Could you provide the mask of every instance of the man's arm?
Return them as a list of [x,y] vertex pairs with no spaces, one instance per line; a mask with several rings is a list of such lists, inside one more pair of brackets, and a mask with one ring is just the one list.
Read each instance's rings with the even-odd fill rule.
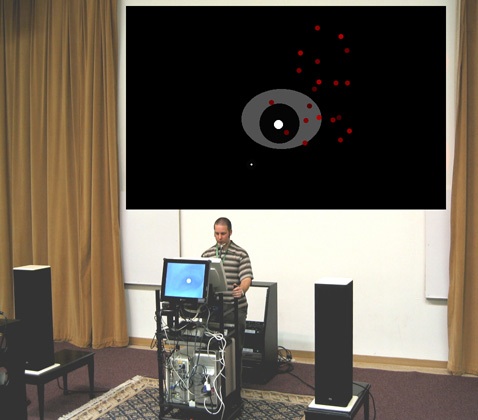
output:
[[244,295],[248,290],[251,285],[252,281],[252,277],[247,277],[242,279],[239,285],[238,286],[235,282],[232,294],[233,298],[238,298]]

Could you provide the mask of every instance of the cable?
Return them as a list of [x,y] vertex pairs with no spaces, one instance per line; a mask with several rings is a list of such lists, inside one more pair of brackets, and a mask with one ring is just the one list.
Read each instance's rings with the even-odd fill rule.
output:
[[283,374],[287,373],[294,377],[308,387],[314,390],[315,387],[307,383],[302,379],[296,375],[292,373],[294,367],[292,362],[293,358],[291,352],[285,348],[279,345],[278,350],[278,373]]
[[155,349],[155,348],[157,349],[159,344],[158,343],[157,334],[155,333],[151,341],[150,345],[150,349]]
[[[292,371],[293,370],[292,359],[292,355],[290,351],[281,346],[279,346],[278,351],[278,373],[288,373]],[[283,354],[285,351],[285,355]]]
[[[225,349],[227,345],[227,341],[221,333],[216,333],[209,330],[205,330],[205,335],[210,337],[210,338],[207,344],[207,354],[211,353],[209,352],[210,344],[215,340],[220,342],[219,347],[219,356],[218,360],[221,366],[219,371],[215,376],[211,385],[211,393],[213,389],[219,402],[219,405],[215,411],[210,411],[206,405],[206,401],[204,401],[203,405],[206,411],[210,414],[215,415],[223,411],[222,415],[224,415],[225,407],[225,403],[223,399],[221,382],[220,377],[225,378],[224,372],[225,368]],[[212,403],[212,397],[211,400]]]
[[302,379],[296,375],[291,372],[285,372],[283,373],[287,373],[289,374],[297,379],[305,385],[313,390],[315,390],[315,387],[307,383]]
[[168,400],[173,402],[182,403],[188,403],[190,395],[193,395],[190,390],[192,383],[190,372],[190,364],[191,360],[189,356],[180,352],[178,348],[166,359],[166,368],[168,372],[169,382],[169,388],[165,391],[169,397]]
[[[162,365],[165,370],[163,377],[164,400],[165,404],[173,403],[204,409],[207,415],[218,415],[218,420],[222,419],[225,415],[226,410],[224,396],[224,382],[226,378],[226,350],[228,342],[223,334],[209,327],[209,321],[212,315],[211,309],[205,304],[196,306],[179,302],[175,309],[174,318],[161,319],[160,331],[156,331],[151,343],[151,347],[163,348],[166,342],[172,345],[168,356],[164,351],[162,355],[166,359]],[[159,324],[159,315],[155,315],[156,323]]]

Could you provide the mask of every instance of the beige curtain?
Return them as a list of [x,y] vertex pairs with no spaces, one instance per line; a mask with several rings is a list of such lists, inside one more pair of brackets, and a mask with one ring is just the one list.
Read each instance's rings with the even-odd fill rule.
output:
[[128,344],[120,246],[117,132],[117,79],[118,57],[116,0],[0,0],[0,308],[10,318],[14,317],[12,268],[29,264],[50,265],[52,274],[53,328],[55,340],[68,341],[80,347],[124,346]]
[[449,351],[448,370],[454,374],[478,374],[478,31],[478,9],[476,0],[461,0],[460,5],[458,75],[458,101],[454,167],[453,174],[451,216],[450,283],[448,301],[448,329]]

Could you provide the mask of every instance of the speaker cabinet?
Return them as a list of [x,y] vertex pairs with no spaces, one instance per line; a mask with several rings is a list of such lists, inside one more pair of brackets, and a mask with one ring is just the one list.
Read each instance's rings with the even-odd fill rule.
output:
[[2,373],[0,381],[0,419],[4,419],[27,420],[26,392],[25,377],[24,373],[25,369],[25,360],[24,356],[26,345],[24,333],[23,333],[21,321],[17,320],[10,320],[2,319],[0,322],[0,372]]
[[242,359],[243,363],[242,368],[243,382],[265,384],[277,374],[278,370],[278,324],[277,283],[273,282],[267,282],[253,281],[247,293],[247,297],[249,306],[246,325],[244,344]]
[[51,266],[31,265],[19,267],[13,268],[14,284],[14,292],[15,318],[21,320],[27,344],[25,357],[26,359],[26,369],[36,371],[41,370],[54,364],[54,351],[52,309],[51,274]]
[[315,283],[315,403],[324,405],[346,407],[352,399],[353,391],[353,350],[352,346],[353,338],[353,283],[351,278],[323,278]]

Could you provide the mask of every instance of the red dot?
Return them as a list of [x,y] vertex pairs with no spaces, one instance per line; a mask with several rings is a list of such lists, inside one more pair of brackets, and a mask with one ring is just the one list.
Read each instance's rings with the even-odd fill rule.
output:
[[289,135],[289,130],[284,130],[284,135],[287,135],[285,136]]
[[322,114],[321,116],[320,114],[316,116],[317,121],[318,120],[322,120]]
[[343,142],[343,138],[341,137],[339,137],[338,140],[339,143],[342,143]]
[[336,80],[334,80],[333,84],[334,86],[338,86],[339,84],[340,83]]
[[307,140],[303,140],[302,143],[303,146],[307,146],[308,145],[308,141]]
[[352,129],[350,128],[349,128],[345,131],[349,134],[351,134],[352,133]]
[[310,89],[314,92],[316,92],[317,91],[317,87],[315,86],[314,86]]
[[298,53],[299,56],[302,56],[304,54],[303,50],[299,50]]
[[296,71],[298,74],[302,73],[302,69],[300,67],[296,69]]
[[342,116],[341,115],[337,115],[336,119],[338,120],[338,121],[342,119]]
[[308,109],[312,108],[313,105],[310,103],[308,103],[307,106]]
[[319,31],[321,29],[320,26],[321,25],[316,25],[315,28],[316,31]]
[[331,117],[330,120],[331,123],[335,123],[336,122],[336,118],[335,117]]
[[319,60],[318,58],[314,60],[315,64],[320,64],[320,58]]
[[347,80],[344,82],[346,86],[349,86],[350,85],[350,81],[348,80]]
[[309,119],[308,118],[304,118],[303,121],[304,123],[308,123],[309,121]]
[[344,35],[343,34],[339,34],[338,37],[340,39],[344,39]]
[[316,82],[317,85],[321,85],[322,84],[322,80],[321,79],[317,79]]
[[274,104],[274,100],[269,100],[269,105],[273,105]]
[[344,51],[346,54],[350,53],[350,48],[345,48]]

